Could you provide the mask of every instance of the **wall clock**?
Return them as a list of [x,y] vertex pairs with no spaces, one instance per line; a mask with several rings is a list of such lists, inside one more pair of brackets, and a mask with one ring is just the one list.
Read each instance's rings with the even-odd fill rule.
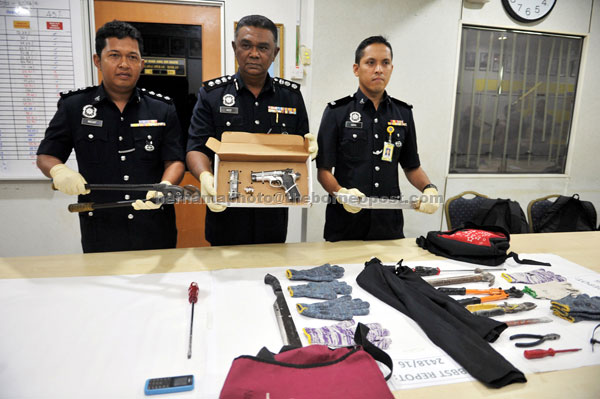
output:
[[502,5],[511,17],[516,20],[522,22],[533,22],[541,19],[547,16],[552,10],[557,0],[502,0]]

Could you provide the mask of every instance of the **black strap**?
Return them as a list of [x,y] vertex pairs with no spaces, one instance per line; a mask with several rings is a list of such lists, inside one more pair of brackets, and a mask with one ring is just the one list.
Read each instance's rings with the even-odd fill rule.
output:
[[517,263],[522,264],[536,265],[545,266],[551,266],[551,264],[546,262],[537,261],[529,259],[519,259],[518,254],[514,252],[510,252],[506,257],[506,259],[511,258],[513,258]]
[[359,322],[356,329],[355,333],[354,340],[357,345],[361,345],[368,354],[372,356],[375,360],[387,366],[390,371],[388,375],[385,378],[386,382],[392,376],[393,368],[393,362],[390,356],[384,351],[373,344],[367,339],[367,335],[369,331],[369,327]]

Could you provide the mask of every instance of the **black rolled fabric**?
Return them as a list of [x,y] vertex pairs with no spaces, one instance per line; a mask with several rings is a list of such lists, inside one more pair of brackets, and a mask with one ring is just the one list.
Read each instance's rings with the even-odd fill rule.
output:
[[523,373],[516,368],[490,346],[488,342],[494,342],[508,325],[492,319],[471,314],[467,309],[448,296],[439,292],[408,267],[383,266],[378,258],[374,258],[365,264],[365,269],[357,276],[357,284],[379,299],[411,318],[421,327],[432,342],[442,349],[475,378],[490,387],[499,388],[514,383],[527,381]]

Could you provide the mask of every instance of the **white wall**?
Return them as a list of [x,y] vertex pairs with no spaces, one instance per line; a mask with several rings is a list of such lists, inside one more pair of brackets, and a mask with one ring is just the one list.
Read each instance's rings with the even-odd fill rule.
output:
[[[353,74],[354,52],[358,44],[366,37],[379,34],[386,36],[392,45],[394,53],[394,71],[387,90],[390,95],[412,104],[416,126],[418,145],[422,166],[431,179],[442,190],[447,168],[448,145],[452,127],[452,114],[455,85],[455,76],[460,28],[461,1],[417,0],[381,0],[373,3],[360,0],[315,1],[312,98],[311,107],[311,126],[313,131],[317,131],[322,113],[327,102],[354,93],[358,86],[357,78]],[[439,229],[441,212],[431,216],[405,211],[405,235],[410,237],[430,230]],[[313,206],[309,212],[308,241],[322,240],[325,205]],[[406,180],[400,171],[402,193],[406,196],[419,193]]]
[[[465,4],[460,0],[380,0],[375,2],[362,0],[299,0],[302,5],[301,43],[312,49],[313,65],[305,67],[306,77],[300,81],[310,117],[311,131],[316,132],[326,103],[354,92],[358,84],[352,72],[354,50],[360,41],[369,35],[380,34],[387,36],[394,48],[394,73],[388,88],[390,94],[414,105],[420,156],[425,170],[447,197],[468,189],[476,189],[491,196],[517,199],[524,208],[530,199],[553,193],[568,194],[578,192],[583,199],[591,200],[600,212],[600,162],[597,152],[600,147],[600,136],[597,132],[600,121],[600,83],[593,72],[600,70],[600,4],[595,2],[592,13],[592,0],[559,1],[548,18],[531,26],[518,25],[504,13],[498,0],[480,6]],[[586,36],[566,176],[447,176],[450,147],[461,23],[574,34]],[[65,211],[66,205],[74,199],[50,190],[48,181],[24,182],[0,182],[0,256],[37,255],[80,252],[78,217]],[[295,62],[295,28],[298,10],[297,0],[225,0],[225,74],[234,73],[233,53],[230,44],[233,37],[233,22],[247,14],[262,14],[285,26],[285,78],[290,78],[290,72]],[[442,227],[442,211],[432,216],[406,212],[405,234],[411,238]],[[317,204],[308,211],[308,241],[322,240],[325,208]],[[289,241],[298,241],[300,234],[300,214],[295,211],[290,221]],[[400,183],[405,195],[417,193],[405,180]],[[319,194],[325,193],[315,181],[314,187]]]

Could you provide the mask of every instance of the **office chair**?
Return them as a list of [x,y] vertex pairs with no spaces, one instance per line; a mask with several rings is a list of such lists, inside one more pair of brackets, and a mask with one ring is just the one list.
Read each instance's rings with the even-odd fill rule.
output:
[[[445,213],[448,229],[451,230],[464,224],[464,222],[471,219],[482,203],[483,199],[488,198],[488,196],[472,191],[466,191],[446,200],[445,207]],[[470,194],[475,197],[468,199],[463,197]]]
[[560,196],[557,194],[553,194],[541,198],[535,199],[529,202],[527,210],[527,214],[529,223],[529,228],[531,233],[535,233],[539,231],[539,225],[547,210],[555,201],[549,199],[554,199]]

